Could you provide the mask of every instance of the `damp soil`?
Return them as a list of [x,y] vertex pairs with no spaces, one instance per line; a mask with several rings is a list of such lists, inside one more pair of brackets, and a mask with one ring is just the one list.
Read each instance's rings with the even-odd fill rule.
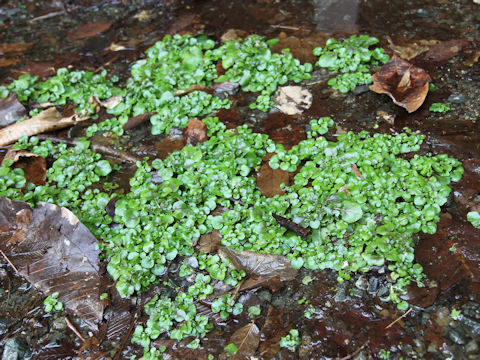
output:
[[[313,95],[313,106],[299,117],[272,112],[268,114],[250,110],[248,95],[238,94],[233,109],[219,111],[218,117],[230,127],[246,124],[290,148],[305,138],[305,127],[312,118],[334,115],[337,134],[349,130],[397,134],[406,126],[426,136],[421,152],[445,153],[462,161],[466,173],[460,181],[452,184],[453,191],[448,203],[443,207],[437,233],[433,235],[419,234],[415,260],[423,266],[429,282],[425,288],[411,287],[405,298],[412,306],[407,315],[387,301],[389,280],[382,269],[354,277],[343,284],[338,284],[332,271],[301,271],[295,279],[276,286],[262,287],[240,293],[238,300],[248,306],[257,305],[263,310],[255,322],[261,331],[260,344],[252,359],[480,359],[480,232],[466,221],[466,212],[480,210],[480,66],[478,62],[480,47],[480,5],[471,0],[450,1],[390,0],[330,0],[186,1],[30,1],[0,1],[0,84],[6,84],[26,71],[46,78],[61,66],[98,72],[104,69],[125,79],[131,62],[143,57],[146,49],[166,34],[203,32],[217,41],[230,28],[272,37],[290,38],[293,53],[303,60],[310,60],[305,45],[330,36],[345,37],[358,32],[378,36],[384,49],[389,49],[387,35],[399,47],[421,40],[440,40],[466,39],[469,43],[458,55],[428,68],[436,88],[417,111],[410,113],[392,103],[389,97],[374,93],[362,86],[347,94],[337,93],[326,84],[330,74],[318,69],[306,83]],[[145,320],[142,307],[154,294],[163,291],[159,286],[130,299],[121,299],[113,292],[104,316],[104,325],[95,335],[76,317],[66,314],[84,338],[97,338],[100,346],[87,345],[68,328],[63,313],[47,314],[43,312],[43,295],[16,274],[3,258],[0,262],[0,352],[2,359],[125,358],[142,355],[142,349],[129,343],[131,328]],[[219,359],[232,334],[251,320],[247,315],[240,315],[227,322],[221,322],[202,340],[200,350],[191,350],[182,343],[158,342],[168,346],[167,359],[206,359],[209,353]],[[129,143],[136,146],[137,154],[163,157],[182,144],[152,136],[147,124],[129,131]],[[293,328],[300,330],[301,344],[293,351],[279,347],[279,340]],[[436,101],[448,104],[452,109],[444,114],[429,112],[429,106]],[[126,189],[133,166],[115,180]],[[306,298],[314,310],[306,318],[305,307],[297,302]],[[16,48],[1,46],[7,43],[26,43]],[[167,273],[174,275],[176,263]]]

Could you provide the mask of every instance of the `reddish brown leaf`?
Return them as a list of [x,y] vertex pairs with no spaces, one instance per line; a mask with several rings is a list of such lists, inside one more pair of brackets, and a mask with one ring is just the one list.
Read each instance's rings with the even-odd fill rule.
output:
[[28,182],[32,182],[36,185],[44,185],[46,180],[46,160],[42,157],[36,154],[31,153],[27,151],[15,149],[9,149],[3,160],[2,161],[2,166],[7,159],[12,159],[13,161],[12,167],[16,168],[20,168],[24,170],[25,177]]
[[261,287],[266,287],[270,288],[272,292],[276,292],[283,286],[283,282],[280,280],[280,276],[276,276],[274,277],[261,277],[257,279],[249,278],[244,282],[239,290],[239,292],[253,289]]
[[26,116],[26,110],[24,106],[18,101],[15,93],[11,92],[7,98],[0,99],[0,128],[7,126],[14,123],[21,117]]
[[231,337],[229,342],[235,344],[238,349],[237,353],[233,357],[234,360],[249,359],[256,351],[258,347],[260,339],[260,332],[254,321],[244,326],[236,331]]
[[22,53],[28,49],[32,46],[32,43],[22,42],[14,42],[12,43],[1,43],[0,46],[0,53],[6,54],[7,53]]
[[140,125],[141,124],[149,120],[153,113],[145,113],[129,118],[127,121],[123,126],[123,130],[128,130]]
[[95,36],[98,34],[108,30],[113,23],[113,21],[96,21],[98,22],[93,22],[85,24],[79,27],[68,33],[69,38],[73,40],[78,40]]
[[276,214],[272,214],[272,216],[276,219],[277,223],[291,231],[292,231],[299,236],[303,238],[307,238],[310,234],[310,232],[306,229],[302,227],[288,219],[282,216]]
[[219,248],[219,255],[229,258],[234,267],[239,270],[243,270],[250,276],[257,277],[272,277],[279,276],[282,281],[288,281],[294,279],[297,274],[298,270],[294,269],[290,264],[290,260],[283,256],[271,254],[261,254],[251,251],[245,251],[239,252],[225,247]]
[[356,164],[351,164],[351,167],[355,175],[360,178],[363,178],[363,175],[360,173]]
[[315,63],[317,59],[312,52],[314,48],[319,46],[323,47],[327,40],[333,35],[326,33],[316,33],[309,36],[305,38],[298,38],[294,36],[288,36],[283,32],[278,35],[279,40],[272,48],[272,52],[281,53],[282,50],[288,48],[291,52],[294,57],[298,59],[303,63],[307,62],[311,63]]
[[233,29],[228,29],[223,35],[222,33],[221,39],[220,39],[222,43],[229,41],[233,41],[238,39],[245,38],[249,35],[248,34],[247,32],[243,30]]
[[286,171],[279,169],[272,169],[268,163],[264,163],[259,170],[256,176],[257,182],[257,186],[264,196],[271,197],[277,194],[282,194],[285,192],[279,187],[283,183],[288,186],[290,179],[290,174]]
[[201,91],[209,93],[210,93],[214,92],[208,87],[204,85],[200,84],[194,84],[187,89],[185,90],[177,90],[175,94],[175,96],[181,97],[191,93],[195,91]]
[[185,133],[186,140],[188,144],[192,144],[194,145],[200,142],[200,143],[205,141],[208,139],[207,132],[207,126],[201,120],[195,119],[190,119],[186,128]]
[[389,95],[392,99],[394,103],[406,109],[410,113],[418,109],[423,103],[428,92],[430,82],[431,78],[423,69],[413,66],[406,61],[394,55],[389,62],[382,66],[380,70],[372,76],[373,84],[369,88],[376,93]]
[[468,45],[468,39],[453,39],[455,40],[443,41],[438,44],[433,46],[426,52],[420,55],[416,60],[416,61],[424,63],[425,62],[434,63],[435,67],[444,64],[448,60],[458,55],[462,49]]
[[97,331],[97,325],[102,319],[104,306],[100,298],[102,291],[100,284],[101,280],[100,271],[99,251],[97,247],[97,240],[75,215],[65,208],[46,203],[39,203],[38,207],[32,210],[28,203],[0,198],[0,228],[5,231],[0,232],[0,249],[5,253],[21,274],[32,284],[47,295],[59,291],[59,300],[64,303],[67,312],[72,312],[83,319],[93,331]]

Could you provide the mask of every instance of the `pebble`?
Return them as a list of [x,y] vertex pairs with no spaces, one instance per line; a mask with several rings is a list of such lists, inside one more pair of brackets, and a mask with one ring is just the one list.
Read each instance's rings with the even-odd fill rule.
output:
[[361,275],[357,280],[355,283],[355,285],[358,289],[363,290],[367,290],[367,289],[369,285],[368,281],[365,275]]
[[477,338],[480,336],[480,324],[479,322],[474,320],[467,316],[461,316],[459,320],[462,327],[468,335]]
[[9,319],[5,318],[0,318],[0,336],[5,334],[8,330],[8,326],[10,322]]
[[447,335],[450,340],[457,344],[462,345],[466,343],[465,337],[461,334],[455,330],[451,329],[448,333]]
[[352,91],[354,95],[359,95],[367,92],[371,89],[369,89],[369,85],[359,85],[353,90]]
[[334,300],[337,302],[344,302],[347,298],[347,296],[346,289],[342,287],[340,288],[339,288],[334,296]]
[[472,340],[466,344],[465,349],[465,353],[466,353],[468,357],[473,356],[479,356],[480,354],[480,349],[478,343],[474,338],[473,340]]
[[32,359],[32,353],[27,344],[25,338],[19,336],[8,339],[5,344],[1,360],[25,360]]
[[367,291],[370,294],[374,294],[377,292],[378,288],[379,282],[378,278],[374,277],[370,277],[368,286]]
[[272,295],[269,290],[260,290],[257,295],[261,302],[264,303],[268,303],[271,301]]
[[453,94],[449,96],[446,101],[449,103],[456,104],[464,104],[467,100],[466,96],[462,94]]

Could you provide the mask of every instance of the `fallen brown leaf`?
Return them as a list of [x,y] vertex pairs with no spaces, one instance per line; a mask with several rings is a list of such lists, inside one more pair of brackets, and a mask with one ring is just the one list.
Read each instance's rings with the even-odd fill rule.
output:
[[373,84],[369,89],[380,94],[386,94],[390,96],[395,104],[405,108],[409,113],[413,112],[419,108],[423,103],[428,92],[431,79],[429,75],[422,69],[412,65],[408,62],[394,55],[379,71],[372,76]]
[[194,145],[205,141],[208,139],[207,132],[207,128],[205,124],[201,120],[195,119],[189,119],[185,133],[185,137],[188,144],[192,144]]
[[23,169],[26,180],[37,185],[44,185],[46,180],[46,160],[42,157],[36,154],[31,153],[27,151],[15,149],[9,149],[5,155],[1,164],[2,166],[7,159],[12,159],[13,163],[11,167]]
[[22,276],[41,291],[48,295],[59,291],[59,300],[64,303],[66,310],[72,312],[83,319],[92,330],[96,331],[98,323],[102,320],[104,306],[100,298],[102,291],[101,284],[99,252],[96,239],[74,214],[67,209],[53,204],[41,203],[34,209],[27,203],[0,197],[0,229],[0,248],[8,257]]
[[113,21],[99,21],[95,22],[91,22],[78,27],[72,31],[68,33],[68,37],[73,40],[78,40],[86,38],[95,36],[98,34],[108,30],[113,23]]
[[241,38],[245,38],[249,35],[248,34],[247,32],[243,30],[233,29],[229,29],[223,34],[222,35],[220,39],[222,43],[229,41],[233,41]]
[[277,94],[275,98],[275,102],[274,106],[282,112],[288,115],[294,115],[303,113],[305,110],[309,109],[312,104],[313,97],[309,90],[300,86],[284,86],[279,88]]
[[7,53],[22,53],[28,49],[32,46],[32,43],[24,42],[14,42],[12,43],[1,43],[0,46],[0,53],[6,54]]
[[433,46],[426,52],[420,55],[415,61],[425,62],[434,63],[436,67],[443,64],[449,59],[458,55],[462,49],[468,45],[468,39],[453,39],[455,40],[444,41],[437,44]]
[[272,169],[268,163],[264,163],[260,168],[256,176],[257,182],[257,186],[264,196],[271,197],[277,194],[282,195],[285,191],[279,187],[283,183],[287,185],[289,184],[291,174],[286,171],[279,169]]
[[406,45],[401,46],[396,44],[394,50],[396,55],[405,60],[409,60],[429,50],[431,46],[432,46],[437,44],[441,42],[437,40],[420,40],[414,41]]
[[42,133],[43,132],[60,129],[70,126],[78,122],[88,119],[88,116],[83,116],[77,113],[67,117],[62,117],[55,107],[53,107],[43,111],[31,118],[18,123],[13,124],[0,130],[0,146],[4,146],[14,142],[22,136],[30,136]]
[[234,360],[249,359],[256,351],[258,347],[260,339],[260,332],[254,321],[244,326],[236,331],[231,337],[229,342],[235,344],[238,349],[237,353],[233,357]]
[[199,250],[204,253],[210,253],[214,252],[218,250],[218,248],[221,244],[222,237],[219,231],[214,229],[213,231],[207,234],[205,234],[201,235],[198,241]]
[[16,122],[20,118],[26,115],[26,109],[18,100],[15,93],[11,92],[7,98],[0,98],[0,127],[4,127]]
[[232,265],[238,270],[244,270],[249,276],[258,277],[271,277],[280,276],[280,280],[287,281],[294,279],[298,272],[299,271],[291,267],[290,260],[283,256],[271,254],[262,254],[251,251],[245,251],[239,252],[229,248],[221,247],[218,252],[220,256],[229,258]]

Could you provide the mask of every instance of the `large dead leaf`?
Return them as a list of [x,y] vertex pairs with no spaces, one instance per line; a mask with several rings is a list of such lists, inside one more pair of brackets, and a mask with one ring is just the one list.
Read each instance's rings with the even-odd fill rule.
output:
[[452,39],[454,40],[444,41],[430,47],[428,51],[420,55],[416,62],[425,63],[432,63],[435,67],[446,63],[446,61],[458,55],[462,49],[468,45],[468,39]]
[[258,347],[260,339],[260,332],[254,321],[244,326],[236,331],[231,337],[229,343],[232,343],[236,345],[238,349],[237,353],[233,357],[234,360],[249,359],[256,351]]
[[219,255],[230,259],[231,263],[236,269],[245,271],[249,276],[256,277],[274,277],[279,276],[281,281],[288,281],[294,279],[298,271],[291,266],[290,260],[283,256],[271,254],[261,254],[251,251],[245,251],[239,252],[222,246],[219,250]]
[[278,90],[277,96],[275,98],[275,102],[274,106],[282,112],[288,115],[295,115],[303,113],[305,110],[309,109],[312,103],[313,98],[311,93],[307,89],[300,86],[282,86]]
[[45,132],[64,128],[75,124],[78,122],[86,120],[88,117],[76,113],[68,117],[64,117],[53,107],[41,112],[37,115],[31,118],[18,123],[13,124],[0,130],[0,146],[4,146],[14,142],[22,136],[31,136]]
[[13,161],[12,167],[16,168],[20,168],[24,170],[24,174],[27,181],[33,183],[37,185],[44,185],[46,180],[46,160],[42,157],[36,154],[31,153],[27,151],[15,149],[10,148],[5,155],[1,163],[2,166],[7,159],[12,159]]
[[221,244],[222,237],[219,231],[214,229],[212,232],[206,234],[202,234],[199,239],[198,242],[199,250],[202,252],[206,253],[210,253],[214,252],[218,250],[218,248]]
[[36,287],[47,295],[59,291],[59,300],[63,302],[67,312],[72,312],[83,319],[93,330],[97,331],[97,325],[102,319],[104,306],[100,298],[102,291],[100,286],[99,263],[99,251],[96,247],[97,240],[72,212],[65,208],[47,203],[39,203],[37,208],[32,210],[28,203],[0,198],[0,247],[23,276]]
[[0,128],[7,126],[14,123],[21,117],[26,116],[26,109],[18,100],[15,93],[11,92],[7,98],[0,98]]
[[397,55],[401,58],[407,60],[414,58],[420,54],[425,52],[429,50],[431,46],[432,46],[437,44],[441,42],[437,40],[423,40],[413,41],[405,45],[400,46],[395,44],[394,50]]
[[100,33],[108,30],[113,23],[113,21],[96,21],[98,22],[93,22],[85,24],[79,27],[68,33],[68,37],[74,40],[78,40],[86,38],[95,36]]
[[314,48],[319,46],[323,47],[328,39],[332,37],[332,34],[326,33],[315,33],[306,37],[299,38],[294,36],[287,36],[287,33],[281,32],[278,36],[279,41],[272,47],[272,52],[281,53],[282,50],[288,48],[294,57],[300,60],[301,64],[302,63],[308,62],[313,64],[317,61],[317,57],[314,56],[312,52]]
[[390,96],[395,104],[405,108],[409,113],[413,112],[419,108],[423,103],[428,92],[431,78],[423,69],[413,66],[408,62],[394,55],[379,71],[372,76],[373,84],[369,89],[380,94],[386,94]]

